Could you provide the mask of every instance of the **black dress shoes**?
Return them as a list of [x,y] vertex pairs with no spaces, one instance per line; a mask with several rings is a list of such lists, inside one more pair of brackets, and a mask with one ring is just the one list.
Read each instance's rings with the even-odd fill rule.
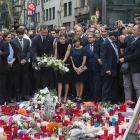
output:
[[28,96],[22,96],[21,100],[28,101],[29,101],[29,100]]

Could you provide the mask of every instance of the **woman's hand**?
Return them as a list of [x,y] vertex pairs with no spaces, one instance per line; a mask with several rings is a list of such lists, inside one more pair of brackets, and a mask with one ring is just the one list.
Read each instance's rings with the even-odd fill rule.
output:
[[81,74],[84,70],[82,70],[81,68],[79,69],[77,74]]
[[77,74],[78,72],[78,68],[74,67],[74,69],[76,72]]

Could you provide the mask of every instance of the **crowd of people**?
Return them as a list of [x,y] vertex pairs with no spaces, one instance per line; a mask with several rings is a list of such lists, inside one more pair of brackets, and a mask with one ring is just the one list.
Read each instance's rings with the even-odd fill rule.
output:
[[[111,102],[111,104],[118,104],[128,100],[132,100],[132,93],[136,95],[136,101],[140,95],[140,26],[136,21],[135,23],[131,22],[128,24],[123,24],[121,20],[115,22],[116,28],[109,28],[107,24],[103,24],[100,22],[95,25],[88,25],[83,27],[82,24],[75,24],[73,31],[68,32],[65,26],[58,27],[57,25],[53,30],[49,30],[47,25],[42,25],[37,29],[37,33],[26,30],[25,26],[20,26],[16,31],[16,33],[12,30],[3,29],[0,33],[0,104],[9,103],[14,103],[13,98],[15,95],[17,103],[21,100],[28,101],[30,96],[34,94],[37,89],[42,89],[46,87],[50,89],[55,89],[59,102],[66,102],[68,98],[76,102],[88,101],[99,102]],[[50,67],[44,67],[41,63],[37,61],[36,57],[42,57],[45,53],[48,57],[53,55],[55,59],[62,59],[64,63],[68,64],[69,72],[67,72],[62,76],[59,71],[54,71],[54,69]],[[38,71],[32,67],[35,63],[42,68]],[[63,94],[65,98],[62,98]]]

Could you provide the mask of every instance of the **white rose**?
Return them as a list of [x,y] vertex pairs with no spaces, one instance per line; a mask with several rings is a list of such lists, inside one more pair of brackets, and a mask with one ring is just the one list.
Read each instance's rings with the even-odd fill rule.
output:
[[40,95],[39,98],[42,98],[42,95]]
[[43,94],[44,92],[44,90],[40,90],[40,93]]
[[38,101],[38,104],[41,104],[41,101]]

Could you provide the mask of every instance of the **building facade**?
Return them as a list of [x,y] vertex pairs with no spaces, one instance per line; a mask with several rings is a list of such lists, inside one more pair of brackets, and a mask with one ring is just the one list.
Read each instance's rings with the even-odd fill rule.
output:
[[89,24],[90,11],[89,0],[76,0],[76,5],[75,12],[74,16],[75,14],[75,20],[76,24],[82,22],[82,20],[85,24]]
[[[46,0],[42,1],[44,2],[44,14],[45,12],[44,17],[45,17],[43,20],[42,7],[41,1],[43,0],[33,0],[31,1],[36,3],[36,25],[37,27],[41,25],[42,24],[47,24],[49,28],[50,29],[54,28],[55,25],[58,25],[59,15],[58,17],[58,12],[60,9],[60,0]],[[63,25],[65,25],[67,29],[68,30],[72,30],[74,25],[75,25],[75,22],[74,9],[76,6],[76,1],[74,0],[61,0],[63,1],[63,5],[62,20]]]

